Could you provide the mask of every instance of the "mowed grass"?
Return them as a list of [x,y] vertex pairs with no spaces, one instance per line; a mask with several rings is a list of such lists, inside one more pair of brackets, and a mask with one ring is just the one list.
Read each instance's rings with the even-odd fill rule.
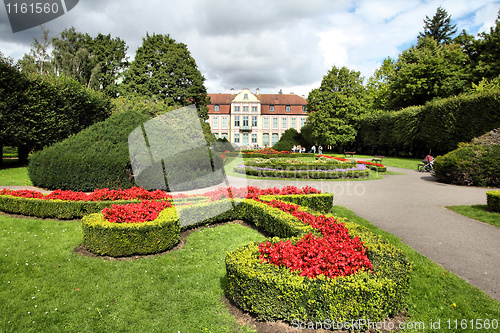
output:
[[225,273],[225,253],[251,241],[258,241],[265,238],[252,229],[236,224],[229,224],[201,230],[191,234],[182,249],[154,257],[127,261],[114,261],[83,256],[72,251],[82,242],[80,221],[61,221],[19,218],[0,215],[0,303],[2,307],[0,314],[0,332],[230,332],[252,332],[252,330],[237,323],[222,302]]
[[459,206],[447,206],[446,208],[454,211],[457,213],[476,220],[493,225],[493,226],[500,227],[500,213],[491,211],[489,210],[487,205],[474,205],[470,206],[464,205]]
[[[408,169],[417,170],[418,164],[422,162],[422,159],[414,158],[390,157],[384,157],[381,164],[388,166]],[[359,160],[366,160],[370,161],[375,156],[371,155],[360,155],[356,154],[352,157],[349,156],[345,158],[351,158]],[[326,155],[344,157],[344,154],[324,154]]]
[[[261,242],[265,238],[254,230],[237,224],[220,225],[193,232],[182,249],[153,257],[127,261],[120,261],[82,256],[72,251],[82,242],[80,221],[61,221],[14,217],[0,215],[0,303],[2,307],[0,314],[0,332],[254,332],[249,328],[238,324],[221,301],[224,294],[225,272],[224,260],[226,252],[252,241]],[[400,239],[377,228],[344,207],[334,206],[333,213],[365,226],[388,240],[406,254],[413,264],[406,324],[418,323],[418,328],[408,332],[434,332],[429,324],[441,319],[441,327],[446,328],[448,318],[451,323],[472,320],[499,319],[500,303],[404,244]],[[476,332],[471,329],[446,329],[443,331]]]
[[12,166],[11,164],[4,163],[3,168],[0,168],[0,185],[7,186],[32,186],[32,183],[28,176],[27,167]]

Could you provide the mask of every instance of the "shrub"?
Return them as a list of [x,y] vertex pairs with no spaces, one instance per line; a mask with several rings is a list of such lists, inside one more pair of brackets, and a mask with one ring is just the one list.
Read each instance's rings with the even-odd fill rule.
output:
[[493,211],[500,212],[500,191],[489,191],[485,194],[487,194],[487,205],[489,210]]
[[500,168],[498,168],[498,162],[500,159],[500,145],[484,146],[471,143],[469,144],[461,144],[459,148],[450,152],[445,155],[436,157],[434,161],[434,166],[435,176],[442,182],[460,185],[487,186],[497,187],[500,186]]
[[115,257],[128,256],[136,254],[147,254],[158,253],[172,248],[180,241],[180,225],[174,208],[169,208],[160,212],[157,218],[153,221],[138,223],[113,223],[106,220],[101,213],[85,216],[82,220],[83,245],[91,252],[101,255],[107,255]]
[[296,178],[315,179],[330,179],[353,178],[369,177],[369,171],[364,165],[360,165],[359,167],[347,169],[319,170],[308,170],[288,168],[284,169],[279,167],[275,169],[268,168],[237,166],[233,168],[234,172],[260,177]]

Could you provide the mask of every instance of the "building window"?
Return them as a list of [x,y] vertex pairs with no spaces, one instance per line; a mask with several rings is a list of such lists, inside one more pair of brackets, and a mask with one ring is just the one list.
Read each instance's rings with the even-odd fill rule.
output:
[[252,144],[257,144],[257,133],[252,133]]
[[217,112],[219,111],[219,105],[215,105],[214,107],[214,111]]
[[278,117],[273,117],[272,120],[272,128],[274,129],[278,129]]
[[234,136],[234,143],[239,143],[240,141],[239,133],[235,133]]
[[243,116],[243,127],[248,127],[249,125],[249,117],[247,116]]
[[249,135],[246,131],[244,134],[243,132],[243,140],[242,142],[243,146],[247,146],[249,143]]
[[282,119],[282,129],[287,129],[288,123],[287,119],[288,118],[284,117]]
[[252,127],[257,127],[257,116],[252,116]]
[[234,125],[235,127],[239,127],[240,125],[240,116],[234,116]]
[[277,133],[272,133],[272,145],[274,146],[279,140],[279,134]]
[[240,112],[240,106],[235,106],[234,108],[234,112]]
[[285,109],[286,112],[289,113],[291,112],[291,108],[290,105],[287,105]]
[[244,100],[248,100],[249,99],[248,94],[244,94]]
[[300,118],[300,128],[304,127],[306,120],[306,118],[302,118],[304,117]]
[[292,128],[296,129],[297,125],[296,119],[297,120],[295,117],[291,119],[291,128]]
[[269,117],[263,117],[263,128],[265,129],[269,129]]
[[272,104],[270,107],[270,112],[274,112],[275,110],[274,106]]
[[263,136],[263,144],[264,146],[268,146],[270,142],[269,139],[269,133],[264,133]]
[[229,117],[225,116],[223,117],[222,118],[222,129],[227,129],[228,127],[228,118]]
[[302,109],[303,113],[307,113],[307,111],[306,106],[303,106]]
[[257,112],[257,106],[252,106],[252,112]]
[[218,129],[218,117],[216,116],[215,115],[212,119],[212,129]]
[[214,133],[215,138],[218,139],[219,137],[218,133]]
[[221,136],[221,138],[226,139],[228,139],[228,133],[222,133]]
[[243,112],[248,112],[249,108],[248,110],[248,106],[243,106]]

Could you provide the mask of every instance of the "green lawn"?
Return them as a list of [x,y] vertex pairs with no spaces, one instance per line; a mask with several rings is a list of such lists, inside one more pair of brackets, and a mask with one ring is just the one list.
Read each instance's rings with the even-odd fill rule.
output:
[[450,209],[460,214],[476,220],[490,224],[497,227],[500,227],[500,213],[496,212],[493,212],[488,209],[487,205],[476,205],[468,206],[465,205],[461,206],[447,206],[446,208]]
[[[422,159],[414,158],[389,157],[385,157],[382,161],[382,165],[388,166],[408,169],[417,170],[418,165]],[[374,155],[360,155],[356,154],[352,157],[348,156],[347,158],[353,158],[359,160],[367,160],[371,161]],[[324,154],[327,155],[336,156],[341,157],[345,156],[342,154]]]
[[[237,323],[222,303],[225,278],[224,258],[226,253],[250,241],[260,241],[265,238],[254,230],[237,224],[228,224],[205,229],[192,233],[183,248],[160,256],[127,261],[108,260],[83,256],[72,251],[82,242],[80,221],[60,221],[12,217],[0,214],[0,303],[2,307],[0,314],[0,332],[225,332],[253,332]],[[403,250],[413,263],[413,271],[409,298],[408,321],[424,323],[425,329],[412,330],[416,332],[433,332],[428,325],[441,318],[442,329],[448,320],[497,319],[500,312],[500,303],[402,243],[399,238],[384,232],[340,206],[334,206],[333,212],[365,226]],[[463,332],[472,332],[472,330],[451,330]]]
[[30,186],[32,185],[31,181],[28,177],[27,168],[25,167],[21,167],[15,166],[17,167],[7,167],[0,170],[0,185],[7,186]]

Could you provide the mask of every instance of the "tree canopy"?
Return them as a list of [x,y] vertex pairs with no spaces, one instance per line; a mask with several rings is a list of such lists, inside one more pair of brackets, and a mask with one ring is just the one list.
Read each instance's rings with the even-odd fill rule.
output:
[[439,43],[447,42],[451,41],[451,36],[457,32],[456,25],[451,25],[451,17],[444,8],[439,6],[431,20],[427,15],[424,21],[424,32],[419,33],[419,38],[424,37],[432,37]]
[[125,75],[122,87],[123,94],[137,94],[164,100],[167,104],[183,106],[195,104],[202,119],[208,119],[207,112],[208,97],[204,83],[205,79],[199,71],[195,61],[185,44],[177,42],[168,35],[155,34],[151,35],[147,34],[141,46],[137,49],[135,57]]
[[345,147],[354,141],[357,133],[356,128],[356,123],[359,118],[364,112],[364,102],[366,98],[366,92],[360,72],[350,70],[346,67],[338,68],[335,65],[323,78],[322,82],[319,88],[313,89],[308,96],[308,114],[307,124],[311,126],[311,140],[318,144]]

